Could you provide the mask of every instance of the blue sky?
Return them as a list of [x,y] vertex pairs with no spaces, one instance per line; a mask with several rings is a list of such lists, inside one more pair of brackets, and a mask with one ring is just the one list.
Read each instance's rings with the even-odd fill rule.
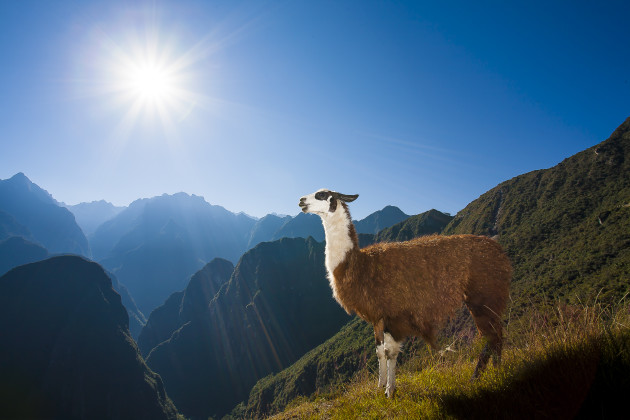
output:
[[[20,172],[67,204],[103,199],[123,206],[138,198],[182,191],[204,196],[208,202],[261,217],[268,212],[298,214],[297,198],[322,187],[362,196],[350,207],[357,219],[392,203],[411,215],[433,208],[454,213],[498,183],[523,173],[550,166],[607,138],[630,114],[630,32],[627,27],[630,5],[627,1],[568,2],[200,1],[26,1],[0,3],[0,179]],[[150,65],[161,71],[158,81],[148,88],[131,73]]]

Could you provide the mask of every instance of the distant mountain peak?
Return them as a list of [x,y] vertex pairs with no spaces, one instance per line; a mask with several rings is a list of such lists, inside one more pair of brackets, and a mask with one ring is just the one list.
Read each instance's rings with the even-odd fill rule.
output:
[[[6,180],[0,180],[0,211],[9,215],[21,226],[26,227],[31,234],[26,239],[33,239],[46,247],[50,253],[74,253],[84,255],[90,255],[87,239],[77,224],[74,217],[70,211],[62,206],[46,191],[34,183],[20,171],[11,178]],[[15,232],[15,223],[11,229]],[[8,218],[4,217],[5,223]]]
[[22,181],[26,180],[26,181],[30,182],[29,178],[22,172],[19,172],[14,175],[14,176],[10,178],[10,180],[17,181]]
[[53,203],[54,205],[59,203],[53,198],[51,194],[34,183],[22,172],[15,173],[15,175],[8,179],[0,182],[5,183],[13,188],[22,190],[27,191],[34,194],[40,201]]
[[375,212],[369,215],[365,218],[359,221],[354,221],[355,226],[357,233],[376,234],[381,230],[403,221],[410,217],[397,207],[392,205],[387,205],[381,210]]

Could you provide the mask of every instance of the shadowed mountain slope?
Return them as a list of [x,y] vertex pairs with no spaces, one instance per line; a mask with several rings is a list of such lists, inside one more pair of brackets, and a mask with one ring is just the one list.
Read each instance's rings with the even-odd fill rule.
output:
[[21,266],[0,277],[0,404],[3,416],[25,418],[53,418],[76,419],[111,418],[176,419],[176,409],[166,395],[160,377],[148,369],[129,334],[127,314],[119,296],[112,288],[111,281],[99,265],[75,256],[63,256]]
[[48,251],[39,245],[31,243],[22,237],[14,236],[0,242],[0,276],[4,274],[12,268],[25,264],[42,260],[48,257]]
[[151,351],[147,359],[148,365],[163,377],[169,394],[181,412],[188,416],[205,418],[211,415],[221,415],[245,398],[256,381],[272,372],[278,371],[292,363],[303,354],[335,333],[349,318],[333,299],[324,271],[324,245],[312,239],[286,238],[278,241],[262,243],[244,254],[234,270],[229,282],[223,285],[205,314],[197,314],[170,337]]
[[192,276],[186,289],[172,294],[163,305],[155,309],[150,316],[138,339],[138,346],[145,357],[151,350],[159,344],[169,339],[174,332],[188,322],[195,319],[202,319],[208,311],[208,306],[222,285],[228,281],[234,269],[233,264],[226,260],[217,258],[213,260]]

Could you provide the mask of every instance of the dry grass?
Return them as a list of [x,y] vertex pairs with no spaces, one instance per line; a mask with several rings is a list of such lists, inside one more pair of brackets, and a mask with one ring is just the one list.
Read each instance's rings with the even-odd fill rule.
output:
[[376,373],[365,371],[352,382],[330,394],[296,400],[283,412],[273,418],[280,419],[342,419],[421,418],[426,419],[465,418],[609,418],[618,410],[626,411],[625,400],[630,393],[630,305],[623,299],[616,307],[609,307],[597,304],[579,306],[551,305],[535,310],[509,323],[503,361],[501,368],[490,367],[476,382],[470,380],[482,342],[476,339],[471,343],[464,336],[456,339],[450,347],[455,351],[447,352],[443,358],[438,353],[420,352],[400,368],[397,380],[398,388],[396,398],[389,400],[376,387]]

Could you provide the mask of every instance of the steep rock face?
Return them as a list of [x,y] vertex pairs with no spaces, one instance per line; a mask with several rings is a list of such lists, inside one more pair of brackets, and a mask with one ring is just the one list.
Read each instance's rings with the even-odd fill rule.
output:
[[166,395],[160,377],[148,369],[129,334],[127,313],[121,303],[120,297],[112,288],[110,280],[99,265],[75,256],[63,256],[21,266],[0,277],[0,401],[2,415],[7,417],[84,419],[105,418],[176,419],[176,409]]
[[514,278],[511,295],[513,299],[522,302],[537,301],[542,298],[576,300],[593,300],[597,294],[599,299],[611,302],[619,299],[630,290],[627,280],[630,275],[630,117],[605,141],[565,160],[552,168],[528,173],[502,183],[481,196],[463,209],[445,229],[445,233],[471,233],[496,236],[514,263]]
[[208,306],[222,285],[228,281],[234,269],[233,264],[226,260],[217,258],[213,260],[192,276],[187,288],[183,291],[173,293],[164,304],[153,311],[138,338],[138,345],[143,355],[147,355],[154,347],[170,338],[172,334],[186,323],[194,319],[202,319],[208,311]]
[[120,283],[115,275],[108,271],[106,273],[110,278],[112,282],[112,286],[117,293],[121,296],[122,303],[126,309],[129,317],[129,329],[132,336],[136,340],[147,321],[145,316],[138,308],[134,300],[124,285]]
[[27,228],[33,239],[41,244],[51,253],[72,253],[89,257],[90,253],[87,239],[77,224],[71,212],[65,208],[59,206],[55,200],[45,191],[29,180],[22,172],[9,179],[0,181],[0,211],[9,214],[23,227]]
[[36,244],[29,242],[21,237],[14,236],[0,242],[0,276],[4,274],[12,268],[25,264],[42,260],[48,257],[48,253],[46,249]]
[[174,333],[169,340],[154,348],[147,359],[147,363],[164,378],[168,393],[184,415],[204,418],[210,415],[222,415],[245,397],[256,380],[289,365],[304,353],[334,334],[349,318],[332,298],[330,288],[324,272],[324,245],[311,239],[286,238],[279,241],[262,243],[245,254],[238,263],[229,282],[222,287],[203,316],[196,316]]

